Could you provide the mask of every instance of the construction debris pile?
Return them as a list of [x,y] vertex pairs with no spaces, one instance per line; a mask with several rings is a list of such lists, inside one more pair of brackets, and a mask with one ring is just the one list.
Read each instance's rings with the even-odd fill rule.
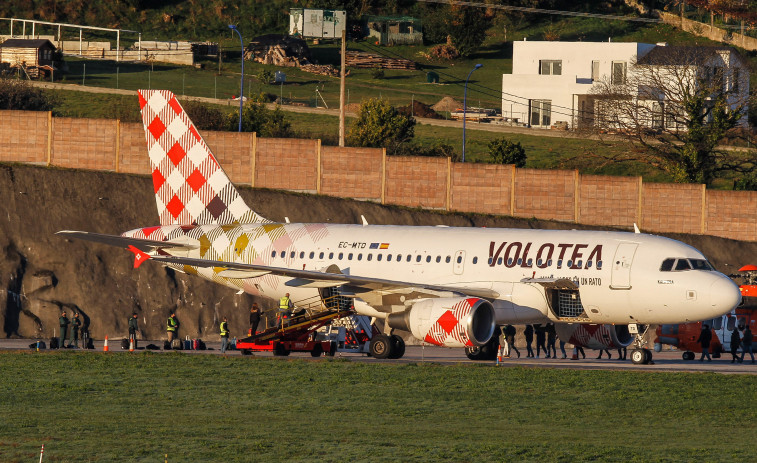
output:
[[345,57],[345,62],[346,66],[358,68],[376,68],[402,70],[418,70],[417,64],[413,61],[399,58],[389,58],[376,54],[365,52],[347,51]]
[[304,71],[327,76],[339,77],[339,70],[331,65],[319,65],[312,63],[309,48],[303,39],[275,34],[270,34],[254,38],[247,46],[244,57],[247,60],[253,60],[260,63],[286,67],[298,67]]

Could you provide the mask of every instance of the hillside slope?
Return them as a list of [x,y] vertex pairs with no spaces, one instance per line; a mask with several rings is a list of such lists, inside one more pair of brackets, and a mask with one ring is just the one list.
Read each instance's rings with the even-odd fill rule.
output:
[[[181,336],[218,339],[217,323],[221,316],[228,316],[233,337],[246,334],[248,309],[254,299],[198,278],[176,273],[151,262],[134,271],[132,254],[113,247],[64,239],[53,233],[66,229],[118,234],[129,229],[157,224],[151,178],[111,173],[54,169],[22,165],[0,164],[0,216],[8,220],[0,220],[0,321],[5,336],[49,337],[58,330],[58,319],[61,309],[80,311],[89,322],[92,336],[99,339],[127,336],[127,318],[136,311],[145,337],[154,339],[163,337],[168,311],[175,310],[182,324]],[[373,224],[437,225],[530,228],[582,228],[578,225],[490,216],[472,216],[388,207],[371,203],[274,191],[243,188],[239,190],[252,209],[274,220],[284,220],[285,215],[293,222],[359,223],[361,213]],[[721,271],[732,273],[741,265],[757,263],[757,244],[703,236],[673,236],[702,250]],[[276,307],[273,301],[263,300],[264,308]]]

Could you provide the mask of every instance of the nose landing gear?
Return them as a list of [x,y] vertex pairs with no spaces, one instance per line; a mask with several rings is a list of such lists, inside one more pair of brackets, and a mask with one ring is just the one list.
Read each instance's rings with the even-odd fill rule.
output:
[[650,325],[628,324],[629,332],[634,335],[634,339],[633,344],[634,348],[631,354],[631,359],[633,364],[654,364],[652,357],[652,351],[644,347],[646,344],[644,337]]

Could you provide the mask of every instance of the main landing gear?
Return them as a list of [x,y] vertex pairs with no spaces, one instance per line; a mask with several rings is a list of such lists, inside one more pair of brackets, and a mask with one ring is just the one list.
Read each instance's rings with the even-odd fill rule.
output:
[[371,337],[369,349],[370,355],[378,359],[399,359],[405,354],[405,344],[403,339],[397,335],[390,335],[378,334]]
[[499,341],[497,336],[493,336],[485,345],[480,347],[476,346],[466,347],[465,350],[466,355],[469,359],[478,361],[481,360],[496,360],[499,347]]
[[629,332],[635,335],[635,339],[633,343],[634,347],[630,356],[633,364],[654,364],[652,357],[652,351],[644,347],[646,343],[644,337],[650,325],[645,325],[629,324]]

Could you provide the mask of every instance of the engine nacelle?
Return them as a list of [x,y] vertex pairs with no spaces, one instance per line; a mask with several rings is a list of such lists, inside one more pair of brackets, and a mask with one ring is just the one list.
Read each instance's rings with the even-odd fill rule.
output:
[[606,324],[602,325],[594,324],[561,324],[557,323],[555,326],[558,338],[574,345],[594,349],[612,349],[626,347],[630,345],[633,340],[633,336],[629,331],[627,325],[616,325]]
[[494,332],[496,322],[494,309],[491,303],[485,300],[476,298],[437,298],[419,301],[407,310],[390,314],[386,319],[389,327],[410,332],[417,338],[434,345],[449,347],[483,346],[489,341]]

